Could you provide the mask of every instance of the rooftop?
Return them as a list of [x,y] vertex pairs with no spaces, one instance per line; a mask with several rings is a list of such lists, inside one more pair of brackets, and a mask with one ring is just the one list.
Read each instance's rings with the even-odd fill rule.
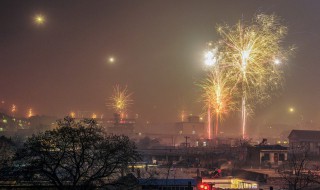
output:
[[292,130],[288,137],[290,140],[297,139],[303,140],[306,141],[320,141],[320,131],[312,130]]

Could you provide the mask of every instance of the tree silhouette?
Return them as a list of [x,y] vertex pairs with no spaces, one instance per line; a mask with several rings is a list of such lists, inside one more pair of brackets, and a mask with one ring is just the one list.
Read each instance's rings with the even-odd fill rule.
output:
[[20,163],[23,171],[28,171],[26,176],[29,176],[31,181],[46,181],[52,184],[58,189],[64,189],[67,187],[70,189],[88,189],[104,185],[115,185],[116,180],[127,170],[131,162],[135,162],[139,157],[134,143],[126,136],[106,136],[97,124],[95,120],[86,120],[76,121],[73,118],[68,117],[58,121],[58,128],[35,135],[28,139],[23,149],[19,151],[16,156],[18,163]]

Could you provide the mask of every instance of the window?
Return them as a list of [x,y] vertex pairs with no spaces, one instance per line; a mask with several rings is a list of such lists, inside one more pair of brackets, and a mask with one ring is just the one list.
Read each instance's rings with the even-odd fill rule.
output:
[[283,153],[279,153],[279,161],[285,161],[285,154]]
[[264,156],[262,156],[261,161],[270,161],[270,154],[268,153],[264,153]]

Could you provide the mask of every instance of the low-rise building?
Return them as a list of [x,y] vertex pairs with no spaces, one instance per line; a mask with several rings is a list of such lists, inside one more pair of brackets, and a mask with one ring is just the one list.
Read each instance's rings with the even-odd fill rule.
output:
[[320,153],[320,131],[312,130],[292,130],[288,137],[290,149],[293,149],[302,148],[310,153],[315,155],[319,155]]
[[189,116],[187,119],[187,121],[178,122],[174,125],[176,125],[176,130],[178,134],[185,135],[196,136],[200,137],[205,135],[205,127],[204,122],[202,122],[200,117],[198,116]]
[[247,164],[253,167],[267,167],[271,168],[273,166],[277,166],[281,164],[283,162],[287,160],[288,156],[288,148],[280,145],[255,145],[257,146],[248,147],[247,152]]

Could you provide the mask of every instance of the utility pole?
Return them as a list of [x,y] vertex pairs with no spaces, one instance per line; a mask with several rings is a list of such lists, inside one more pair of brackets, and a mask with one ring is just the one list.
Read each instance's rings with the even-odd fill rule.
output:
[[191,137],[185,136],[186,141],[185,145],[186,143],[186,148],[188,148],[188,139]]
[[185,136],[186,143],[185,141],[186,147],[186,154],[187,164],[189,168],[189,161],[188,148],[188,139],[191,137]]

